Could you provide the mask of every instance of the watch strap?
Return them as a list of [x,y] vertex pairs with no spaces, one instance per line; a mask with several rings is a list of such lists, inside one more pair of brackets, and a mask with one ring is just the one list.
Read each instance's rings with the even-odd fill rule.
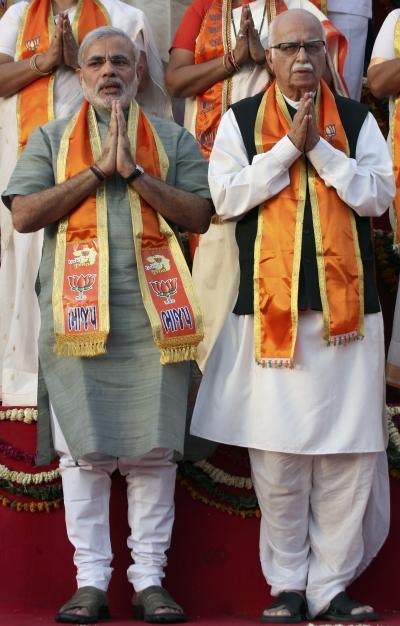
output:
[[140,166],[136,165],[134,169],[131,173],[131,174],[126,177],[123,177],[123,180],[128,184],[136,179],[144,173],[144,169]]

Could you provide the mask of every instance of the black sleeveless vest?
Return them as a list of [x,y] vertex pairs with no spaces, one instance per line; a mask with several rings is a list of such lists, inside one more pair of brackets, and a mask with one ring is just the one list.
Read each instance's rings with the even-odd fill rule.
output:
[[[238,298],[233,312],[239,315],[254,313],[253,298],[254,248],[257,231],[258,207],[254,207],[236,224],[236,239],[239,247],[240,279]],[[298,308],[302,310],[310,309],[322,311],[322,307],[319,288],[315,241],[308,185],[304,216],[299,285]],[[371,228],[371,218],[358,216],[354,211],[364,274],[364,313],[375,313],[380,311],[380,307],[375,278],[374,255]],[[231,106],[239,127],[250,164],[256,153],[254,134],[254,128],[257,114],[264,92],[243,100]],[[335,95],[338,110],[349,144],[351,158],[355,158],[358,135],[368,113],[368,107],[350,99]],[[291,113],[296,113],[292,108]]]

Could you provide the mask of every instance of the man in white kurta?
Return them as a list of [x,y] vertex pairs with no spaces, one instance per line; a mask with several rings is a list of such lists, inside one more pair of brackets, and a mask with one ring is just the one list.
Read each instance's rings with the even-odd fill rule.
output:
[[[42,231],[23,236],[13,229],[8,211],[0,200],[1,257],[0,280],[0,395],[3,405],[36,405],[37,399],[38,353],[37,342],[40,324],[40,317],[35,288],[35,283],[41,256],[43,237]],[[102,0],[102,4],[109,16],[111,24],[127,33],[146,55],[149,77],[144,91],[138,95],[138,101],[146,112],[160,116],[170,115],[169,101],[164,91],[162,65],[148,20],[142,11],[119,0]],[[17,122],[16,113],[17,95],[0,99],[0,189],[4,190],[15,166],[17,155]],[[56,119],[67,117],[79,109],[82,102],[82,94],[75,70],[62,63],[55,72],[54,95],[54,115]],[[16,60],[16,47],[18,34],[28,2],[24,0],[11,6],[0,21],[0,53],[3,62]],[[67,13],[72,25],[79,2],[71,1]]]
[[[400,71],[400,49],[399,45],[400,21],[400,9],[395,9],[388,14],[376,38],[374,45],[368,70],[368,82],[372,93],[377,97],[389,97],[389,131],[387,141],[389,149],[392,153],[393,159],[395,161],[395,155],[394,151],[398,135],[399,121],[399,113]],[[386,378],[389,385],[400,388],[400,291],[398,290],[392,329],[392,333],[387,360]],[[391,225],[396,232],[396,221],[394,202],[390,212]],[[398,164],[394,162],[394,172],[398,171]]]
[[340,31],[344,34],[348,42],[349,48],[344,67],[344,76],[350,97],[360,101],[361,94],[364,65],[365,50],[368,32],[368,23],[372,16],[372,0],[357,0],[356,2],[347,0],[328,0],[327,5],[327,15],[329,19],[335,26]]
[[[256,361],[254,315],[240,313],[241,286],[235,310],[227,319],[207,363],[194,412],[191,433],[211,440],[249,447],[253,481],[261,510],[260,555],[263,572],[277,601],[262,613],[263,622],[292,622],[319,615],[324,620],[346,621],[376,619],[377,615],[369,606],[352,601],[344,590],[376,554],[387,535],[389,514],[384,409],[384,357],[383,324],[373,277],[373,251],[369,241],[369,258],[363,257],[365,293],[364,339],[344,345],[326,345],[320,296],[321,277],[316,277],[316,294],[307,291],[312,282],[299,282],[297,338],[293,356],[294,367],[261,367]],[[315,170],[327,189],[334,188],[357,222],[363,221],[369,233],[369,217],[383,214],[395,193],[391,163],[386,144],[373,117],[358,103],[335,96],[338,110],[343,106],[352,118],[352,128],[364,109],[351,156],[333,147],[316,129],[313,97],[324,68],[324,54],[321,43],[306,49],[295,45],[323,39],[320,25],[314,17],[297,9],[280,15],[272,24],[266,59],[293,120],[288,132],[266,151],[259,151],[249,159],[249,146],[257,135],[256,114],[262,95],[242,101],[223,116],[214,145],[209,168],[210,191],[218,214],[222,219],[237,222],[236,235],[239,243],[240,222],[249,224],[252,209],[270,199],[292,185],[293,165],[300,159]],[[307,276],[313,263],[317,268],[316,251],[318,235],[314,218],[307,223],[306,212],[299,219],[303,229],[300,272]],[[245,271],[249,248],[241,251],[241,282]],[[343,116],[341,120],[349,138],[351,131]],[[286,52],[278,46],[294,41]],[[325,132],[336,133],[335,127],[328,126]],[[282,230],[285,205],[282,201]],[[337,296],[343,302],[344,292]]]

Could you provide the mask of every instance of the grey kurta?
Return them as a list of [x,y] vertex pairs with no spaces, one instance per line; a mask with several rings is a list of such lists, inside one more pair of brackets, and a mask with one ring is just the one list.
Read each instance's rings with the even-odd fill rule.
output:
[[[54,353],[53,316],[51,302],[57,225],[51,225],[45,228],[43,255],[39,271],[40,288],[38,294],[42,321],[39,342],[40,365],[51,402],[72,455],[75,459],[96,451],[114,456],[137,457],[156,447],[168,447],[182,453],[183,445],[189,371],[188,362],[162,366],[152,338],[151,327],[142,302],[137,273],[127,188],[126,184],[118,174],[106,181],[108,208],[110,291],[109,295],[110,327],[106,354],[93,358],[61,357]],[[61,136],[68,120],[56,120],[34,132],[16,167],[3,198],[9,204],[9,196],[30,194],[54,186],[54,174]],[[208,198],[207,166],[191,134],[172,122],[156,118],[150,118],[163,144],[169,159],[167,183]],[[107,132],[108,116],[98,113],[99,130],[103,141]],[[43,433],[49,432],[44,410],[39,430]],[[48,451],[41,449],[38,460],[48,462]]]

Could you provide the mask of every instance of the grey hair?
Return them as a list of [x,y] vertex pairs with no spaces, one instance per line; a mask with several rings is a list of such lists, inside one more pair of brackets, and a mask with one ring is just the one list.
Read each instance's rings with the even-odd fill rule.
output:
[[82,67],[85,54],[88,48],[96,41],[103,38],[119,37],[125,39],[129,44],[133,54],[133,58],[135,62],[138,60],[139,54],[139,49],[129,36],[123,30],[110,26],[103,26],[91,31],[85,36],[80,45],[78,53],[78,63],[79,67]]
[[277,23],[290,11],[306,12],[311,14],[315,19],[319,23],[321,32],[321,38],[326,44],[326,35],[325,30],[322,24],[318,18],[314,14],[309,11],[305,9],[291,9],[280,14],[271,21],[269,28],[267,43],[267,48],[271,47],[273,40],[274,30]]

